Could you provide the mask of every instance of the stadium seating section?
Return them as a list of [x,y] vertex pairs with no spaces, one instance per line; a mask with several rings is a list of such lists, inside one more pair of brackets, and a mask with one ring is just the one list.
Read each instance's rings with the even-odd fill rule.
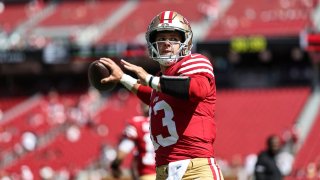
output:
[[187,1],[174,1],[172,3],[168,1],[141,1],[137,7],[122,22],[113,29],[109,31],[100,39],[99,44],[111,42],[113,43],[118,42],[134,42],[141,34],[144,39],[144,34],[151,20],[151,18],[155,16],[155,12],[159,12],[167,10],[169,5],[171,10],[174,10],[179,12],[188,18],[188,20],[192,22],[196,22],[202,20],[203,16],[198,10],[197,4],[205,0],[189,0]]
[[299,170],[304,169],[306,172],[308,167],[313,163],[316,167],[320,160],[320,153],[319,155],[320,149],[320,140],[319,142],[320,136],[319,130],[320,126],[320,113],[319,111],[315,122],[312,127],[312,128],[307,137],[307,138],[304,143],[300,150],[296,156],[295,165],[294,163],[293,169],[293,173],[297,174]]
[[[230,7],[224,12],[220,12],[219,18],[211,24],[208,33],[202,32],[206,34],[205,40],[213,40],[229,38],[231,34],[234,36],[253,35],[278,36],[295,36],[299,35],[300,31],[310,23],[308,20],[310,9],[312,5],[306,1],[297,2],[273,1],[264,1],[245,0],[241,1],[233,1]],[[183,1],[179,0],[171,1],[157,1],[145,0],[143,1],[137,1],[138,5],[133,8],[117,25],[110,29],[100,32],[101,38],[96,42],[99,44],[105,44],[119,42],[138,42],[144,37],[144,33],[151,18],[155,15],[154,12],[160,12],[168,9],[169,5],[171,10],[175,10],[186,16],[190,22],[198,23],[204,21],[209,15],[203,10],[201,10],[201,6],[210,6],[210,1],[204,0],[195,0]],[[91,25],[100,25],[113,15],[117,11],[126,5],[127,1],[65,1],[59,2],[53,12],[33,26],[34,29],[39,28],[76,27],[87,27]],[[12,30],[36,12],[49,6],[48,2],[35,11],[31,9],[29,4],[7,5],[3,14],[0,18],[1,25],[6,29]],[[29,33],[32,34],[32,28]]]
[[[250,90],[220,90],[217,96],[218,100],[216,117],[218,129],[218,134],[216,142],[216,154],[218,158],[231,161],[235,155],[245,156],[252,153],[257,153],[265,147],[265,138],[271,134],[279,134],[287,128],[292,126],[300,113],[310,93],[310,88],[305,87],[299,88],[252,89]],[[139,102],[137,98],[124,92],[119,92],[107,98],[105,103],[94,117],[94,125],[90,126],[77,126],[80,133],[79,139],[74,142],[67,138],[67,128],[63,133],[59,133],[53,140],[31,152],[24,155],[5,168],[9,172],[18,172],[22,165],[27,163],[36,176],[40,169],[45,165],[49,166],[55,170],[59,170],[66,168],[71,172],[75,173],[84,168],[97,161],[101,154],[102,145],[106,144],[111,147],[115,147],[121,135],[122,130],[125,125],[127,119],[138,114]],[[3,127],[14,126],[19,133],[27,130],[33,131],[40,136],[51,131],[55,127],[48,124],[44,124],[35,128],[31,128],[26,121],[28,114],[40,113],[40,106],[44,107],[40,100],[38,104],[9,121]],[[307,149],[303,148],[299,155],[304,158],[298,158],[296,166],[303,166],[313,158],[314,158],[319,150],[318,145],[313,143],[317,139],[316,132],[319,125],[319,118],[306,143]],[[19,134],[13,138],[15,142],[19,141]],[[9,148],[13,149],[13,146],[5,146],[3,144],[1,148]],[[125,167],[129,167],[129,160],[125,163]],[[104,127],[104,134],[100,131]],[[72,123],[68,128],[72,127]]]
[[125,2],[123,1],[100,1],[96,3],[92,2],[83,2],[70,1],[66,2],[62,2],[50,16],[42,21],[38,26],[41,27],[69,26],[86,26],[94,24],[99,23],[109,16],[118,8]]
[[12,5],[6,6],[5,11],[2,12],[0,18],[0,31],[2,28],[5,32],[10,33],[20,24],[27,20],[32,13],[28,11],[27,4],[14,4],[16,5]]
[[216,155],[231,162],[233,155],[240,155],[243,157],[252,153],[257,153],[265,148],[265,139],[271,134],[281,134],[284,130],[293,126],[307,99],[311,89],[305,88],[297,88],[293,89],[289,88],[279,89],[241,90],[233,90],[219,91],[217,95],[217,112],[216,116],[218,129],[218,136],[216,142]]
[[1,98],[0,99],[0,106],[2,111],[5,111],[17,105],[23,101],[27,99],[27,97],[3,97]]
[[236,36],[258,35],[262,35],[270,37],[285,36],[298,36],[303,28],[309,25],[308,19],[311,6],[310,4],[305,4],[301,1],[290,2],[284,3],[284,1],[266,1],[245,0],[241,1],[233,1],[233,3],[223,16],[216,21],[218,22],[214,24],[209,31],[206,39],[212,40],[225,39]]
[[[20,172],[20,168],[26,164],[32,169],[32,173],[37,177],[34,178],[39,178],[39,170],[45,166],[48,166],[57,171],[65,169],[72,173],[76,173],[80,170],[99,160],[101,156],[103,145],[116,147],[126,122],[131,117],[138,114],[139,104],[138,99],[132,95],[126,94],[121,94],[110,97],[106,100],[105,104],[95,116],[93,125],[81,126],[68,121],[63,124],[52,124],[48,124],[48,115],[46,109],[48,105],[45,100],[48,97],[43,97],[31,107],[22,112],[18,115],[1,126],[2,130],[9,130],[13,133],[12,141],[5,143],[0,143],[0,159],[6,153],[14,150],[14,145],[19,144],[21,140],[22,133],[27,131],[34,132],[39,137],[44,136],[53,131],[61,132],[51,140],[40,146],[35,150],[24,154],[4,168],[8,173]],[[41,117],[41,123],[36,126],[30,125],[30,120],[29,116],[36,114]],[[73,141],[73,136],[67,133],[70,131],[75,131],[79,130],[79,139]],[[78,94],[72,95],[61,95],[60,99],[70,99],[75,100],[74,97],[81,96]],[[124,162],[124,167],[129,168],[130,164],[131,156]],[[74,132],[76,139],[77,132]],[[72,129],[74,126],[77,130]],[[122,97],[128,97],[125,99]]]

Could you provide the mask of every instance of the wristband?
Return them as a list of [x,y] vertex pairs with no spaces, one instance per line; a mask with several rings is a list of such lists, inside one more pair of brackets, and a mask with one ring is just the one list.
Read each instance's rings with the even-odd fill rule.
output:
[[150,86],[154,89],[158,91],[158,89],[160,81],[160,77],[153,77],[151,80],[150,84],[152,84]]
[[126,87],[127,89],[131,91],[131,90],[136,83],[137,85],[137,79],[134,78],[126,74],[123,74],[120,80],[120,83]]
[[151,76],[148,83],[149,87],[152,87],[152,84],[153,76]]
[[158,86],[160,82],[160,78],[159,77],[155,77],[149,74],[148,74],[146,78],[146,82],[148,86],[158,91]]
[[153,78],[153,76],[149,74],[147,75],[145,80],[147,85],[150,87],[151,87],[151,82]]

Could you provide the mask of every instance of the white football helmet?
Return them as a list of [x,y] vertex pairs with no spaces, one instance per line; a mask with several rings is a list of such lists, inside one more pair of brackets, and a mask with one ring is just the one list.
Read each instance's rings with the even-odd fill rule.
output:
[[[173,11],[163,11],[152,19],[152,20],[148,27],[146,34],[146,39],[150,58],[154,59],[164,66],[170,66],[177,62],[181,57],[185,57],[191,53],[192,43],[192,39],[193,35],[190,24],[187,19],[178,13]],[[157,42],[155,40],[155,34],[160,31],[175,31],[179,32],[182,36],[182,42],[179,42],[180,46],[178,53],[173,55],[160,55]],[[177,43],[176,41],[171,43]]]

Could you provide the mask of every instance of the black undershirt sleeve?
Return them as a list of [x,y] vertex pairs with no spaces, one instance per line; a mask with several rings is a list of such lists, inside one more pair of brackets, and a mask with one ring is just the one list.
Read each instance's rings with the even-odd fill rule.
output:
[[161,92],[177,97],[184,99],[188,99],[189,97],[190,79],[190,77],[184,76],[168,76],[162,75],[160,78],[160,82]]

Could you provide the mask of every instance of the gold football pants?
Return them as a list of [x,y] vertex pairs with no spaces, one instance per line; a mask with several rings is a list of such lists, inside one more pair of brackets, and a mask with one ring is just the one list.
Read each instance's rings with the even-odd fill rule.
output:
[[[193,158],[195,159],[191,159],[186,171],[183,176],[181,180],[224,180],[223,176],[219,167],[214,159],[215,158]],[[156,168],[157,175],[156,176],[156,180],[165,180],[168,176],[168,165],[163,165]]]

